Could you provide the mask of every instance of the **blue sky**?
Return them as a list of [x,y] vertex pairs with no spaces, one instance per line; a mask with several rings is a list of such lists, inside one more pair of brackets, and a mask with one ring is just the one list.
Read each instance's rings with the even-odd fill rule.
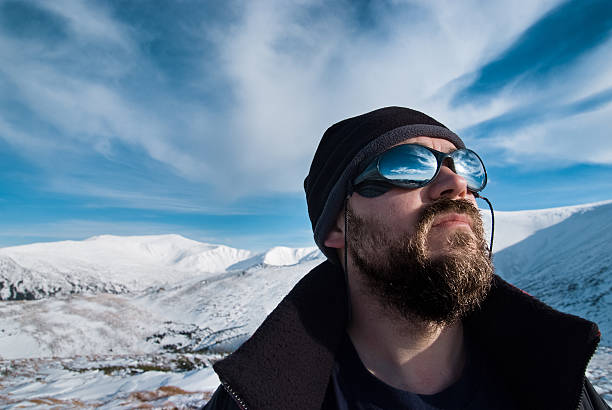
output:
[[612,4],[609,0],[543,1],[291,1],[23,1],[2,0],[0,8],[0,246],[52,240],[82,239],[99,234],[126,235],[176,233],[198,240],[257,250],[277,245],[312,246],[302,184],[320,136],[333,122],[384,106],[397,105],[421,109],[456,131],[484,158],[491,181],[484,192],[499,210],[539,209],[612,199]]

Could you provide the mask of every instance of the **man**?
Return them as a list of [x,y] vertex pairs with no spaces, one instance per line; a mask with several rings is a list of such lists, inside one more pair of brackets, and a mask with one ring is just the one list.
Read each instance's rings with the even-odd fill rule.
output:
[[608,409],[583,374],[600,338],[596,324],[556,311],[494,276],[475,199],[487,183],[484,165],[476,153],[467,149],[459,137],[431,117],[407,108],[388,107],[339,122],[325,131],[304,184],[315,241],[328,259],[305,276],[239,350],[213,366],[223,383],[205,408],[216,409]]

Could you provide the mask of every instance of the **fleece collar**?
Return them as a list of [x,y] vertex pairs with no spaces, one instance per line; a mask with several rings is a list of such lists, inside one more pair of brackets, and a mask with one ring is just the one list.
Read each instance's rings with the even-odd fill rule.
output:
[[[334,356],[341,343],[345,331],[347,316],[346,296],[343,275],[340,268],[326,261],[307,274],[282,301],[250,338],[232,354],[213,366],[222,381],[231,387],[250,409],[276,409],[317,410],[322,407],[334,363]],[[600,334],[595,323],[557,311],[495,276],[490,294],[480,310],[465,320],[464,324],[493,370],[523,408],[577,409],[586,367],[599,342]]]

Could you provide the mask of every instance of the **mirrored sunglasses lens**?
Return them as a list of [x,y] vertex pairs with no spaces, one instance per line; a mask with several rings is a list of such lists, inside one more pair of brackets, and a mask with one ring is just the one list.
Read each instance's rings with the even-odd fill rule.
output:
[[437,161],[433,153],[422,147],[417,145],[401,145],[386,152],[380,159],[378,164],[379,172],[387,179],[408,184],[420,185],[430,180],[434,177],[437,169]]
[[486,175],[483,163],[475,153],[469,150],[462,149],[453,152],[451,155],[453,159],[456,173],[466,179],[467,185],[469,189],[476,191],[483,189],[486,183]]

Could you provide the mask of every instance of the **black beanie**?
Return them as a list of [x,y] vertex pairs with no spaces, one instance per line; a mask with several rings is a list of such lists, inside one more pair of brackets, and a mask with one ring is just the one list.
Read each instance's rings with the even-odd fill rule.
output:
[[373,158],[393,146],[409,138],[424,136],[446,139],[451,142],[458,148],[465,148],[462,140],[445,126],[427,115],[415,110],[399,107],[386,107],[338,122],[327,129],[320,142],[312,162],[309,173],[304,182],[308,211],[313,230],[315,243],[332,262],[338,263],[336,251],[323,245],[327,234],[336,221],[337,217],[343,206],[345,198],[353,180]]

